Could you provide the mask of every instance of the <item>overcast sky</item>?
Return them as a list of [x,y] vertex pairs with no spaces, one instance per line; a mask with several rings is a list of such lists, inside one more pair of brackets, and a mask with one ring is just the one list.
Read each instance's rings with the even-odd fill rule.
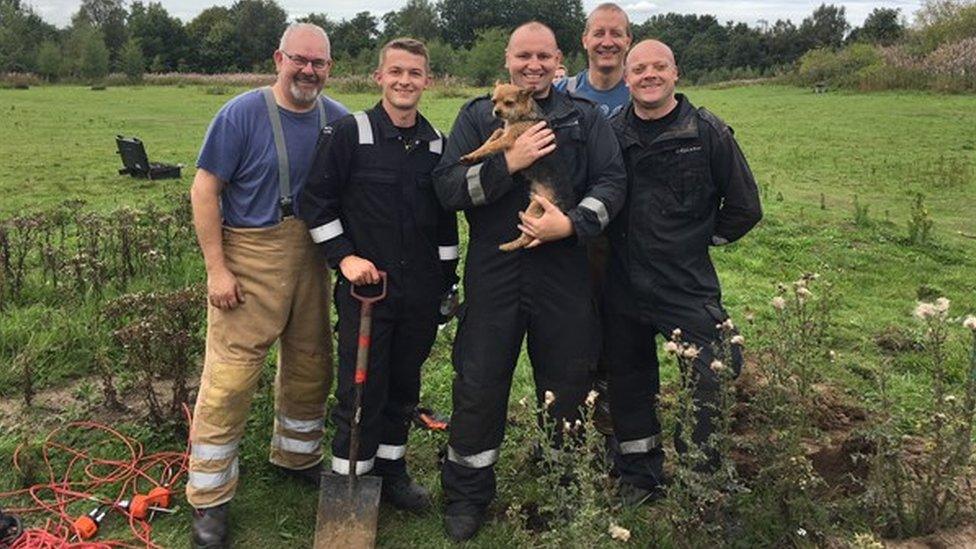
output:
[[[821,0],[624,0],[617,2],[628,12],[633,22],[641,22],[652,14],[672,12],[716,15],[720,21],[739,21],[755,25],[764,20],[772,23],[778,19],[790,19],[797,24],[821,4]],[[364,10],[379,16],[389,11],[399,9],[407,0],[333,0],[327,3],[320,0],[278,0],[292,19],[304,16],[311,12],[323,12],[335,19],[347,19]],[[829,2],[845,6],[848,20],[854,26],[860,25],[873,8],[881,6],[899,8],[910,23],[913,13],[922,5],[922,0],[846,0]],[[45,20],[60,27],[68,25],[71,15],[78,10],[81,0],[26,0]],[[209,5],[221,5],[230,6],[235,0],[222,0],[205,5],[197,0],[161,0],[164,7],[172,14],[187,22]],[[584,7],[587,12],[603,0],[584,0]]]

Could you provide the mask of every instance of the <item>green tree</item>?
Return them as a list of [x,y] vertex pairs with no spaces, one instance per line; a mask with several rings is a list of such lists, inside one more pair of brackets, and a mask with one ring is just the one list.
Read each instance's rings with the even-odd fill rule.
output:
[[850,29],[850,25],[846,19],[846,8],[833,5],[823,4],[816,8],[810,17],[804,19],[799,30],[799,37],[803,44],[805,50],[826,47],[838,49],[843,43],[845,37]]
[[109,72],[110,55],[100,31],[94,29],[86,34],[84,40],[82,48],[82,55],[80,59],[79,74],[83,77],[93,82],[105,77]]
[[430,41],[440,36],[440,20],[436,5],[429,0],[408,0],[407,4],[399,10],[386,13],[382,18],[383,24],[383,42],[394,38],[406,36],[426,41]]
[[501,28],[494,28],[478,31],[476,39],[467,56],[467,60],[461,74],[479,85],[488,85],[499,79],[507,81],[508,77],[504,67],[504,52],[508,41],[509,31]]
[[245,70],[250,70],[257,66],[266,65],[272,57],[273,52],[277,49],[280,38],[287,25],[287,14],[281,6],[273,0],[238,0],[230,9],[235,28],[235,39],[239,55],[237,65]]
[[37,57],[37,73],[50,81],[54,81],[58,79],[62,73],[63,67],[63,59],[60,47],[54,41],[45,41],[39,46]]
[[127,13],[124,6],[123,0],[82,0],[77,17],[86,19],[95,29],[99,30],[110,54],[111,67],[119,68],[119,54],[122,47],[128,39],[128,32],[126,26]]
[[27,71],[34,70],[38,46],[45,41],[56,41],[58,37],[57,31],[53,26],[46,23],[28,6],[21,4],[20,0],[0,0],[0,72],[9,71]]
[[887,46],[901,40],[905,33],[905,29],[900,17],[900,9],[888,8],[875,8],[867,17],[862,27],[851,32],[855,40]]
[[480,30],[491,28],[502,28],[510,31],[520,24],[530,20],[538,20],[550,26],[556,36],[557,43],[566,55],[581,49],[580,40],[585,19],[581,0],[440,0],[437,7],[440,15],[443,38],[455,48],[468,48],[474,43]]
[[349,20],[341,20],[330,34],[334,58],[343,58],[347,59],[355,57],[362,51],[369,51],[375,49],[379,37],[378,22],[376,17],[365,11],[357,13],[355,17]]
[[164,72],[177,70],[181,60],[185,58],[187,53],[186,45],[188,41],[182,22],[169,14],[160,2],[150,2],[146,4],[140,1],[132,2],[128,22],[130,33],[133,39],[137,40],[142,52],[144,59],[160,59],[157,68]]
[[203,11],[186,26],[186,31],[191,43],[197,45],[189,52],[190,64],[193,69],[201,72],[212,73],[239,70],[237,57],[236,30],[231,20],[229,8],[220,6],[213,6]]
[[137,40],[133,39],[129,39],[123,46],[120,52],[120,68],[130,80],[135,81],[141,80],[145,69],[146,63],[140,46]]

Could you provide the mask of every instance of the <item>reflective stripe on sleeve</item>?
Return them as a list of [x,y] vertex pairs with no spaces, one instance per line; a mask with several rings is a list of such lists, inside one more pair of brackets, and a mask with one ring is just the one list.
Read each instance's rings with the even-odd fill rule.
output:
[[713,235],[712,240],[712,244],[716,246],[719,246],[723,245],[728,244],[729,241],[725,238],[718,235]]
[[296,432],[305,433],[320,431],[324,428],[324,418],[304,420],[300,420],[292,418],[279,414],[277,417],[279,426],[285,429]]
[[272,439],[272,446],[286,452],[298,454],[317,455],[321,453],[321,437],[314,440],[300,440],[284,436],[276,433]]
[[436,154],[441,155],[443,151],[443,137],[440,132],[435,130],[439,138],[429,142],[429,152]]
[[332,221],[311,229],[309,231],[311,238],[316,244],[324,242],[343,234],[343,227],[339,218]]
[[453,245],[451,246],[438,246],[438,253],[439,259],[444,261],[449,260],[454,260],[459,258],[459,245]]
[[486,468],[491,466],[498,460],[500,452],[498,448],[490,449],[471,455],[464,456],[459,453],[452,447],[448,445],[448,460],[468,468]]
[[227,484],[238,477],[238,460],[236,457],[225,470],[210,473],[204,472],[189,471],[188,478],[188,482],[193,488],[200,489],[211,489],[218,488]]
[[656,434],[652,436],[640,439],[619,442],[621,454],[633,454],[646,453],[660,446],[659,438]]
[[239,441],[226,444],[191,443],[191,457],[203,460],[218,460],[227,459],[236,455],[238,447]]
[[404,458],[406,451],[406,445],[401,445],[395,446],[393,445],[379,444],[376,453],[376,457],[387,460],[398,460]]
[[356,121],[359,138],[359,145],[371,145],[374,143],[372,129],[369,121],[368,116],[365,112],[360,111],[353,114]]
[[609,215],[604,203],[597,199],[592,197],[586,197],[579,203],[579,207],[587,209],[595,213],[602,229],[606,227],[609,222]]
[[484,164],[480,163],[469,168],[466,173],[467,187],[473,205],[479,206],[485,204],[486,200],[484,190],[481,183],[480,173]]
[[[332,461],[332,471],[338,474],[346,475],[350,474],[350,460],[333,456]],[[368,460],[356,462],[356,474],[359,475],[369,472],[374,467],[374,457]]]

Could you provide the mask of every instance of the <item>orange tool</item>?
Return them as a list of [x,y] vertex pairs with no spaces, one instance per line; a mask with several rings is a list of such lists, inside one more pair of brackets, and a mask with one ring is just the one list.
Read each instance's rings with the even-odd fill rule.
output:
[[97,534],[100,524],[109,510],[103,506],[98,506],[86,515],[83,515],[74,521],[73,527],[79,540],[87,540],[92,538]]

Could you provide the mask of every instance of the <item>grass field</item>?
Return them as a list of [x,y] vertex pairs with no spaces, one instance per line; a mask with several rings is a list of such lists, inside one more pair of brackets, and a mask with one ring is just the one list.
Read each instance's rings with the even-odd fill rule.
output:
[[[883,356],[874,339],[891,326],[906,326],[918,295],[943,295],[952,300],[953,314],[976,313],[976,96],[948,96],[914,93],[818,94],[792,87],[760,86],[736,88],[684,90],[695,104],[704,105],[731,124],[762,188],[766,219],[739,244],[712,253],[723,283],[725,301],[735,319],[754,312],[759,322],[770,317],[769,301],[778,282],[792,281],[803,272],[817,272],[834,286],[837,303],[832,344],[838,356],[827,375],[865,406],[875,406],[873,385],[863,372],[883,364],[893,372],[892,387],[905,426],[927,406],[917,352]],[[79,197],[98,211],[143,204],[190,185],[195,155],[211,116],[230,95],[210,95],[201,87],[110,88],[101,92],[78,87],[43,87],[26,90],[0,90],[0,197],[0,219]],[[305,546],[313,530],[315,495],[273,472],[265,461],[272,422],[269,368],[255,402],[242,448],[242,486],[233,508],[234,537],[239,547]],[[0,319],[0,397],[9,404],[17,398],[18,377],[12,366],[17,341],[50,341],[59,351],[47,354],[36,366],[38,385],[53,388],[88,375],[85,316],[53,304],[36,304],[5,311]],[[504,514],[508,504],[546,497],[547,489],[533,474],[529,455],[531,418],[514,415],[499,467],[500,491],[494,519],[469,547],[539,546],[541,540]],[[184,179],[148,182],[115,175],[120,163],[114,147],[115,134],[136,135],[145,141],[152,160],[184,163]],[[420,519],[385,509],[381,516],[380,545],[386,547],[448,547],[437,513]],[[450,410],[449,348],[452,328],[442,332],[425,372],[422,401],[440,410]],[[443,435],[413,432],[408,455],[416,476],[439,495],[435,454],[444,442]],[[23,434],[42,436],[35,426],[57,422],[39,411],[44,420],[29,426],[18,422],[16,413],[0,417],[0,463],[7,463]],[[934,224],[934,240],[921,246],[907,242],[907,224],[915,194],[921,192]],[[621,513],[619,521],[634,532],[636,546],[665,543],[649,509]],[[185,546],[190,518],[185,514],[155,522],[156,539],[164,546]],[[421,110],[446,132],[464,99],[427,97]],[[156,449],[180,443],[136,422],[125,427]],[[531,394],[530,378],[523,356],[511,402]],[[174,285],[204,280],[202,267],[198,259],[174,277]],[[56,421],[98,415],[81,404],[65,405]],[[371,95],[338,95],[351,110],[369,106],[376,100]],[[843,536],[862,527],[850,518],[837,517],[835,526]],[[15,475],[0,465],[0,491],[14,486]],[[868,212],[855,223],[854,197]],[[674,379],[670,365],[665,378]]]

